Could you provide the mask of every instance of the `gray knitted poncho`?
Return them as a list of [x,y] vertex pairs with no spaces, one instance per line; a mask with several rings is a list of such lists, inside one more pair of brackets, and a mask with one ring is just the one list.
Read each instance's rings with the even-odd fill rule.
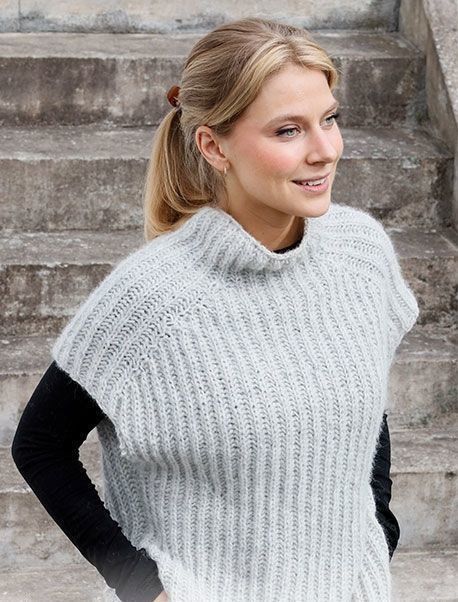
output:
[[86,389],[109,417],[98,426],[103,455],[106,506],[131,542],[138,548],[144,547],[159,566],[159,575],[170,602],[389,602],[391,595],[389,552],[382,527],[377,520],[370,481],[379,430],[386,407],[389,372],[397,346],[416,321],[420,308],[403,278],[394,248],[380,221],[361,210],[333,203],[325,215],[304,219],[304,235],[298,247],[284,253],[271,252],[220,207],[205,206],[175,230],[145,243],[121,261],[82,303],[53,346],[52,354],[57,364]]

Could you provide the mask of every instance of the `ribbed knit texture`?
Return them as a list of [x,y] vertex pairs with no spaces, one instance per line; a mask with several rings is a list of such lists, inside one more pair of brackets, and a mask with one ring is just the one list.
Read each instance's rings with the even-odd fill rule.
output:
[[299,246],[283,253],[271,252],[229,215],[216,206],[205,206],[180,227],[144,244],[120,262],[81,305],[53,346],[52,355],[61,368],[88,390],[109,418],[98,427],[103,452],[105,502],[130,541],[157,561],[161,580],[171,602],[300,602],[389,601],[391,588],[388,545],[376,515],[370,480],[378,435],[387,399],[389,371],[397,346],[419,316],[417,301],[404,280],[394,248],[380,221],[361,210],[333,203],[323,216],[304,219],[304,234]]

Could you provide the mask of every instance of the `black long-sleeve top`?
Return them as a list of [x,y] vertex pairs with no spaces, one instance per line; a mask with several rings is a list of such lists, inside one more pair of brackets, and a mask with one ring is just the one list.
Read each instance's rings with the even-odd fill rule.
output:
[[87,391],[71,378],[53,361],[42,377],[23,412],[13,440],[12,453],[15,464],[43,506],[84,557],[99,571],[109,586],[115,589],[119,599],[128,602],[152,602],[164,589],[158,577],[158,565],[142,550],[137,550],[123,534],[118,524],[110,515],[79,458],[79,449],[91,430],[106,416]]
[[[164,588],[159,580],[157,563],[147,555],[145,550],[135,548],[124,535],[119,525],[109,514],[79,458],[79,449],[91,430],[102,420],[108,419],[92,397],[53,362],[43,375],[26,406],[16,431],[12,446],[12,455],[16,466],[43,506],[84,557],[96,568],[110,587],[114,588],[118,597],[125,602],[152,602]],[[391,559],[398,542],[400,534],[399,524],[389,508],[392,482],[390,478],[390,440],[386,412],[383,417],[371,482],[376,506],[376,515],[385,533]],[[280,250],[287,250],[295,245]]]

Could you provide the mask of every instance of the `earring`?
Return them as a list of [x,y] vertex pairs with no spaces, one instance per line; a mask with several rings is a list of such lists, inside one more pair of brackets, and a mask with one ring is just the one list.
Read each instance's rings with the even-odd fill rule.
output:
[[224,176],[228,175],[227,174],[227,166],[224,166],[224,171],[223,169],[224,173]]

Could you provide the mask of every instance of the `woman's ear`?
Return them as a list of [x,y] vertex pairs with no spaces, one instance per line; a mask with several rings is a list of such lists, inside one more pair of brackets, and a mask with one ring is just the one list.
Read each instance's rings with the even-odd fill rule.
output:
[[210,127],[204,125],[198,127],[195,133],[195,142],[201,154],[202,154],[209,164],[219,171],[223,173],[224,167],[228,165],[228,160],[222,148],[221,142]]

